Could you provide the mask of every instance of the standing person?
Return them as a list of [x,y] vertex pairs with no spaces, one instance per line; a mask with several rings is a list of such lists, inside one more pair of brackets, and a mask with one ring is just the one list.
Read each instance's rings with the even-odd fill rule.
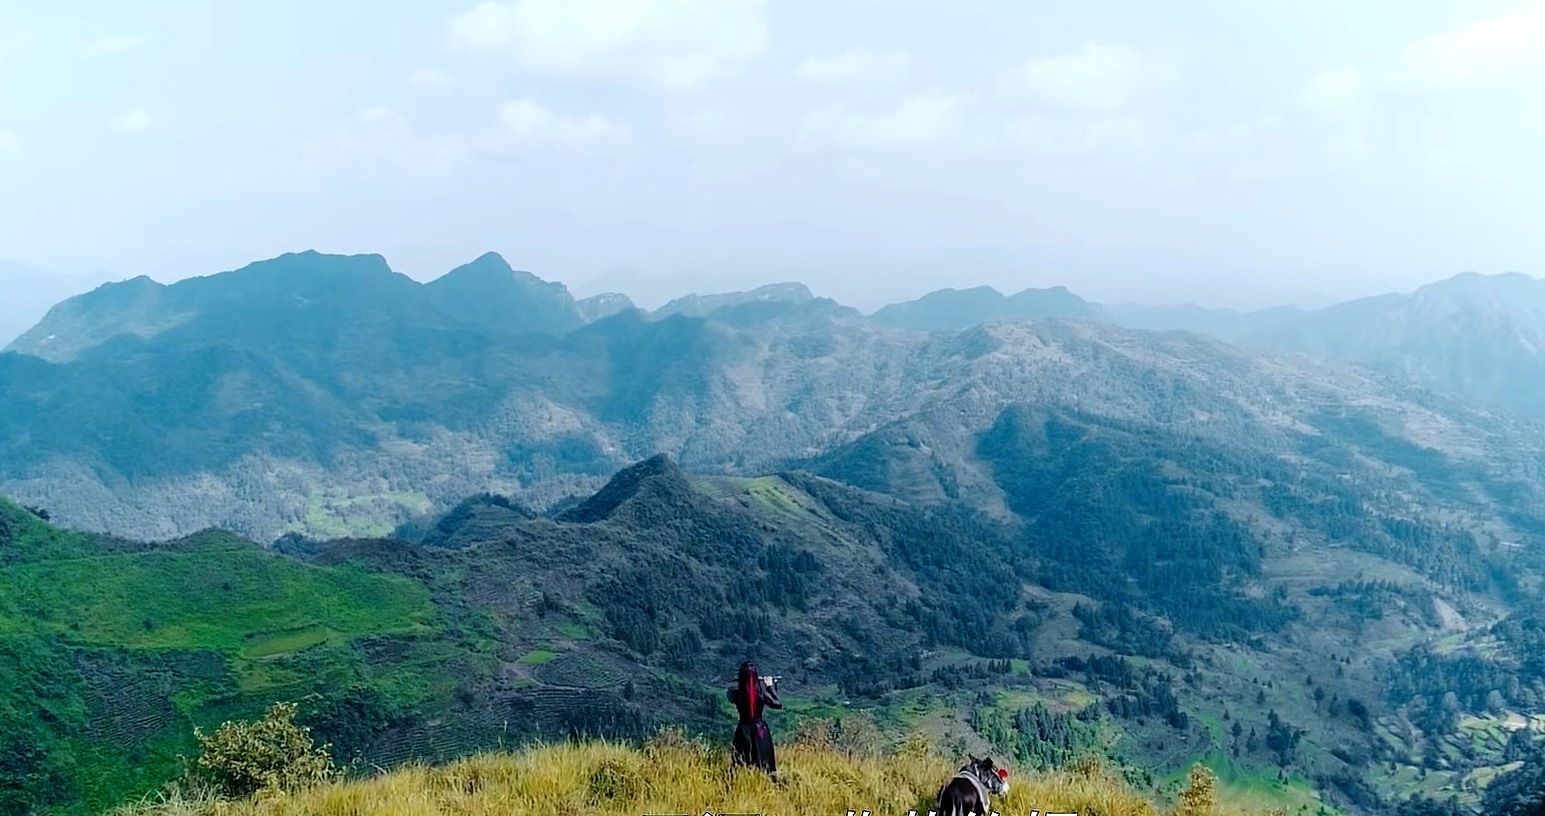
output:
[[727,689],[729,698],[736,707],[740,719],[733,736],[734,764],[756,766],[776,779],[776,767],[773,744],[769,728],[761,716],[766,708],[782,709],[774,679],[760,676],[754,663],[748,659],[740,667],[736,686]]

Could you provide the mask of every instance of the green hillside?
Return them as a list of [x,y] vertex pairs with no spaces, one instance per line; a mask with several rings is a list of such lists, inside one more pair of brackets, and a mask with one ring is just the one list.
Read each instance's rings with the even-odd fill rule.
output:
[[[191,748],[191,726],[257,710],[275,698],[298,696],[339,681],[363,668],[342,658],[364,636],[416,639],[442,631],[427,591],[405,578],[370,573],[356,567],[318,568],[285,559],[227,534],[211,533],[155,546],[133,545],[57,530],[15,504],[0,498],[0,731],[7,743],[0,766],[0,812],[25,812],[28,801],[54,802],[85,813],[157,784],[176,771],[175,756]],[[334,650],[339,658],[333,676],[311,676],[298,665],[296,655],[308,646]]]
[[[1535,749],[1532,722],[1545,722],[1540,626],[1528,611],[1529,586],[1475,582],[1505,567],[1527,576],[1532,560],[1458,549],[1441,525],[1390,524],[1374,502],[1352,517],[1317,497],[1343,482],[1304,471],[1286,497],[1271,490],[1273,466],[1216,446],[1176,445],[1117,424],[1015,409],[974,443],[1019,515],[1005,517],[960,501],[911,502],[801,472],[749,478],[689,474],[661,455],[620,471],[598,492],[542,516],[505,497],[482,494],[393,538],[317,542],[290,536],[271,551],[215,531],[154,546],[64,532],[12,503],[3,504],[0,633],[8,812],[26,813],[35,802],[81,813],[148,792],[175,774],[193,727],[253,715],[273,700],[291,700],[340,763],[360,768],[452,759],[510,745],[575,737],[643,738],[666,724],[723,740],[731,714],[722,690],[747,656],[785,678],[788,719],[871,717],[883,733],[925,732],[952,753],[990,751],[1026,768],[1054,768],[1098,754],[1131,784],[1161,796],[1200,758],[1258,807],[1381,813],[1413,795],[1477,805],[1488,783]],[[912,482],[903,470],[882,468],[893,431],[823,464]]]

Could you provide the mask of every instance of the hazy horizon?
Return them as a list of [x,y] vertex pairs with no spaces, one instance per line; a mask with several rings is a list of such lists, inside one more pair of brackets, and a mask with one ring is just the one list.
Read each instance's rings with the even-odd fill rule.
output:
[[[1065,288],[1088,301],[1106,306],[1128,307],[1197,306],[1246,312],[1285,306],[1314,310],[1367,297],[1389,294],[1403,294],[1474,270],[1467,270],[1399,289],[1375,289],[1341,298],[1308,291],[1241,302],[1225,296],[1188,298],[1097,297],[1078,286],[1053,280],[1029,286],[1005,286],[983,281],[956,279],[930,286],[919,278],[897,280],[884,287],[844,287],[842,283],[790,275],[782,277],[740,273],[682,273],[655,275],[627,269],[576,281],[564,281],[512,263],[514,269],[564,284],[577,300],[605,293],[624,293],[640,308],[652,311],[679,297],[743,292],[764,286],[793,282],[808,287],[815,296],[828,298],[870,314],[888,305],[910,301],[944,289],[963,290],[987,286],[1009,296],[1027,289]],[[15,316],[0,312],[0,347],[33,324],[53,305],[108,283],[119,283],[140,276],[113,275],[106,272],[65,274],[0,260],[0,285],[25,295],[10,304],[35,312],[35,317],[25,326],[10,333],[6,320],[15,321]],[[387,266],[422,283],[432,281],[473,258],[428,275],[414,274],[398,268],[387,256]],[[142,272],[147,277],[167,286],[190,278],[221,274],[241,267],[172,278]],[[1487,275],[1520,274],[1511,270]],[[258,258],[248,263],[271,260]]]
[[[1310,307],[1427,284],[1467,271],[1536,273],[1545,263],[1534,225],[1545,218],[1545,166],[1532,149],[1545,135],[1545,2],[1263,3],[1250,8],[1200,1],[1155,8],[1125,0],[1062,4],[960,3],[941,15],[935,3],[864,0],[441,0],[410,5],[281,1],[253,8],[195,1],[0,8],[0,69],[29,80],[0,88],[0,179],[13,194],[0,203],[0,260],[95,281],[147,275],[166,283],[298,250],[382,254],[401,272],[426,281],[488,250],[582,295],[617,288],[647,307],[686,293],[792,280],[865,311],[941,288],[989,285],[1005,292],[1062,285],[1099,303],[1196,304],[1245,309],[1292,303]],[[35,275],[12,290],[37,300],[53,279]]]

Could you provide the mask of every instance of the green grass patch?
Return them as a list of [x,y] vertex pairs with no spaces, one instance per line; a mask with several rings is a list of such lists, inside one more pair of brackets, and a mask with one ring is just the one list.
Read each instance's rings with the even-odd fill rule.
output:
[[1451,771],[1431,771],[1423,775],[1418,767],[1411,765],[1398,765],[1394,773],[1383,772],[1374,779],[1382,794],[1393,800],[1402,800],[1414,795],[1438,799],[1445,799],[1452,794],[1458,794],[1462,803],[1475,797],[1453,789],[1457,776]]
[[805,511],[803,507],[790,495],[787,483],[776,477],[763,477],[751,480],[746,492],[754,501],[763,506],[788,516],[803,516]]
[[1031,707],[1037,703],[1049,704],[1053,702],[1040,693],[1029,690],[1000,690],[994,692],[995,707],[1006,712],[1012,712]]
[[1465,633],[1461,632],[1445,636],[1437,640],[1433,647],[1434,651],[1440,655],[1447,655],[1452,654],[1464,645],[1465,641]]
[[784,705],[783,713],[794,719],[836,719],[853,714],[854,709],[826,696],[807,696],[784,692],[780,698]]
[[521,657],[517,662],[523,665],[532,666],[542,665],[550,662],[558,657],[558,652],[545,649],[533,649]]
[[1216,743],[1222,744],[1225,740],[1225,727],[1220,717],[1209,712],[1195,712],[1193,716],[1204,726],[1212,740]]
[[192,550],[116,554],[21,564],[0,569],[0,633],[58,634],[80,644],[148,649],[213,649],[237,654],[249,646],[249,633],[330,630],[344,636],[427,629],[435,618],[427,589],[404,578],[373,573],[352,566],[324,569],[306,566],[267,552],[253,544],[213,545]]
[[242,656],[249,658],[262,658],[302,650],[328,642],[332,634],[327,628],[319,626],[308,626],[300,629],[261,635],[251,638],[242,651]]
[[564,621],[559,623],[555,626],[555,630],[563,636],[575,640],[585,640],[591,637],[589,630],[583,625],[579,623],[571,621]]
[[1083,688],[1067,688],[1058,695],[1062,703],[1076,709],[1082,709],[1099,702],[1100,698]]
[[379,494],[349,495],[336,490],[310,495],[304,519],[290,524],[288,530],[319,538],[382,537],[390,535],[395,527],[391,520],[398,507],[416,514],[424,514],[432,509],[433,503],[425,494],[411,492],[399,492]]
[[[1278,779],[1276,767],[1257,767],[1244,764],[1222,751],[1213,751],[1195,760],[1214,770],[1219,779],[1218,796],[1219,802],[1229,808],[1260,813],[1272,810],[1282,810],[1292,815],[1303,809],[1314,814],[1323,805],[1330,814],[1339,812],[1324,803],[1309,782],[1295,774],[1284,780]],[[1190,767],[1188,763],[1167,780],[1170,784],[1183,786]]]
[[1466,787],[1473,787],[1480,790],[1484,790],[1499,775],[1513,771],[1523,766],[1523,761],[1517,761],[1500,766],[1485,766],[1474,769],[1465,777]]

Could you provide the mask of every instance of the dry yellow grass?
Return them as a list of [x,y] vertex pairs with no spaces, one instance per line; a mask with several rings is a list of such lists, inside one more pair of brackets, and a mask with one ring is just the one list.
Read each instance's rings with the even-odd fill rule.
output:
[[[926,816],[939,787],[957,769],[959,761],[941,757],[919,739],[883,755],[856,755],[812,741],[795,742],[779,748],[780,779],[776,783],[755,771],[732,772],[724,749],[666,734],[642,749],[601,743],[533,747],[516,753],[482,755],[439,767],[409,767],[372,777],[233,803],[172,797],[126,809],[120,816],[641,816],[651,814],[741,813],[774,816],[845,816],[848,810],[873,812],[874,816],[905,816],[910,809]],[[1160,816],[1171,812],[1096,769],[1076,772],[1014,773],[1010,795],[992,803],[1001,816],[1029,816],[1030,811],[1076,813],[1086,816]],[[1218,808],[1214,816],[1236,816]]]

